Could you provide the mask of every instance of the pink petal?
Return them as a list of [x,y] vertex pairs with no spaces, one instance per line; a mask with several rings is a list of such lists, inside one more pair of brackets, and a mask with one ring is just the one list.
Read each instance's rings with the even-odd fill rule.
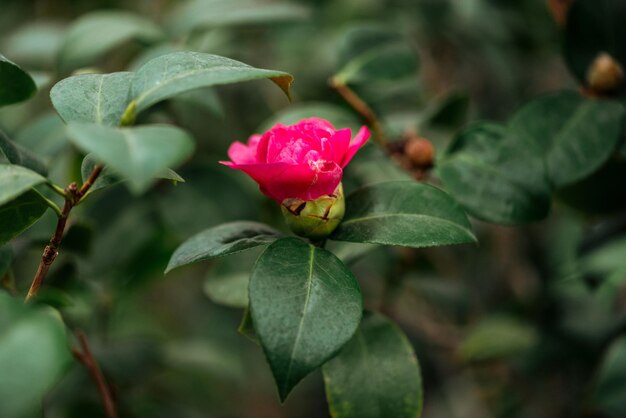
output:
[[342,172],[340,167],[330,161],[331,167],[327,163],[320,166],[305,164],[298,165],[283,163],[259,164],[234,164],[227,162],[221,162],[234,169],[242,170],[258,183],[262,192],[279,203],[288,198],[299,198],[305,200],[313,200],[323,195],[333,193],[341,180]]
[[326,151],[323,155],[325,159],[333,161],[340,165],[341,165],[348,151],[350,143],[351,131],[348,127],[335,132],[335,134],[329,139],[330,145],[327,155]]
[[257,162],[257,148],[260,137],[260,135],[252,135],[249,139],[247,145],[240,142],[239,141],[232,143],[228,150],[228,155],[230,159],[234,162],[238,164],[246,164],[253,163]]
[[342,169],[349,163],[356,153],[365,142],[369,139],[370,135],[369,129],[365,126],[362,126],[357,134],[351,141],[347,152],[341,164]]

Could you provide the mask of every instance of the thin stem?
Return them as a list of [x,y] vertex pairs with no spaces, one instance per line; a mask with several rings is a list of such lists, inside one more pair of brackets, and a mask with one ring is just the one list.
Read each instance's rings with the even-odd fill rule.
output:
[[48,244],[44,249],[42,257],[25,300],[27,302],[33,299],[37,294],[41,285],[51,266],[57,257],[59,248],[60,247],[67,223],[69,215],[74,206],[80,203],[82,198],[86,195],[91,187],[102,171],[103,165],[96,165],[88,178],[79,190],[76,183],[71,183],[64,191],[65,199],[65,203],[62,210],[58,211],[58,219],[55,231]]
[[73,352],[74,357],[81,363],[82,363],[89,372],[98,389],[103,405],[105,409],[107,418],[118,418],[117,408],[113,399],[110,388],[101,370],[90,349],[85,334],[81,331],[77,331],[76,335],[81,347],[81,350],[74,349]]
[[57,217],[60,217],[62,213],[61,210],[57,204],[51,200],[47,198],[41,193],[35,189],[31,189],[36,193],[40,196],[40,197],[46,204],[48,206],[53,210],[54,210],[57,215]]
[[46,185],[52,190],[56,193],[63,197],[63,198],[67,198],[67,195],[64,189],[63,189],[59,186],[53,183],[49,182],[47,182]]
[[375,139],[382,147],[387,148],[388,141],[377,116],[367,103],[362,99],[351,89],[344,83],[335,78],[331,78],[330,84],[343,98],[349,105],[363,117],[374,131],[375,135]]

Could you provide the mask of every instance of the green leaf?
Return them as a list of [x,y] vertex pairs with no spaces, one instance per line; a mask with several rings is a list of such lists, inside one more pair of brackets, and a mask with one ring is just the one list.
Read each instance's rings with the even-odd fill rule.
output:
[[598,371],[596,381],[592,391],[592,399],[595,404],[610,417],[621,417],[626,407],[626,398],[624,398],[624,392],[626,389],[626,337],[621,337],[613,342],[608,349]]
[[[587,85],[587,75],[589,68],[600,53],[607,53],[617,60],[623,69],[626,68],[626,46],[622,40],[626,38],[626,27],[622,24],[626,19],[626,5],[623,1],[607,0],[575,0],[571,5],[568,12],[564,40],[564,53],[567,64],[574,75],[583,84]],[[626,86],[622,85],[621,94],[626,90]]]
[[293,80],[292,76],[284,72],[254,68],[246,64],[227,58],[209,54],[192,52],[175,52],[154,58],[142,66],[136,73],[132,85],[132,98],[137,102],[137,111],[143,110],[160,101],[194,89],[258,79],[268,78],[276,84],[289,96],[289,88]]
[[233,273],[215,276],[211,275],[207,278],[204,284],[204,293],[214,302],[221,305],[238,308],[244,308],[248,306],[248,287],[250,274],[246,272]]
[[0,107],[3,106],[20,102],[29,98],[36,92],[37,88],[34,81],[29,74],[22,70],[19,66],[0,54]]
[[12,200],[34,186],[42,183],[47,180],[39,174],[27,168],[15,165],[0,164],[0,206]]
[[255,331],[249,308],[246,308],[238,329],[238,332],[256,344],[260,345],[258,338]]
[[518,141],[516,137],[508,138],[506,128],[497,124],[480,122],[472,125],[463,131],[451,145],[446,155],[437,165],[437,171],[447,191],[470,213],[477,218],[491,222],[506,224],[524,223],[542,219],[548,214],[550,206],[549,187],[544,177],[543,166],[540,156],[536,154],[527,146]]
[[393,181],[363,188],[348,196],[346,202],[346,215],[337,230],[330,236],[333,240],[419,247],[468,243],[476,241],[469,222],[465,214],[454,200],[440,189],[426,184],[409,181]]
[[85,74],[70,77],[62,80],[51,89],[50,96],[54,107],[65,122],[81,122],[99,124],[111,126],[117,126],[129,102],[129,93],[133,73],[127,72],[120,72],[109,74]]
[[130,40],[135,40],[145,43],[151,43],[161,40],[164,35],[157,25],[142,16],[123,11],[98,11],[83,16],[75,21],[68,29],[63,44],[59,53],[59,60],[61,68],[67,71],[92,64],[119,45]]
[[198,29],[239,25],[263,24],[302,20],[306,19],[310,14],[308,9],[298,4],[266,2],[255,0],[196,0],[186,2],[174,12],[170,25],[174,34],[180,34]]
[[0,245],[6,243],[20,234],[30,227],[41,218],[49,207],[38,192],[31,190],[4,204],[0,205]]
[[26,305],[4,293],[0,293],[0,368],[1,372],[0,377],[0,417],[30,417],[39,410],[44,396],[61,377],[71,361],[71,355],[66,339],[65,329],[58,313],[49,308],[39,309]]
[[193,263],[231,254],[262,245],[266,245],[283,236],[280,232],[266,225],[257,222],[239,221],[224,224],[208,229],[193,236],[176,249],[171,258],[165,271],[166,274],[176,268]]
[[67,140],[65,124],[55,111],[49,111],[40,117],[33,120],[17,134],[15,138],[16,142],[31,150],[37,150],[37,154],[48,157],[55,156],[69,144]]
[[[110,167],[105,165],[101,173],[89,190],[89,194],[101,189],[113,186],[126,181],[123,177],[113,172]],[[83,160],[81,166],[81,175],[83,182],[87,180],[96,166],[100,162],[91,154],[87,154]],[[165,171],[155,177],[175,182],[185,182],[185,180],[176,172],[170,169],[166,169]]]
[[376,313],[365,316],[356,334],[337,356],[322,367],[330,413],[333,418],[377,418],[381,417],[414,418],[421,416],[423,392],[420,370],[415,354],[407,338],[397,326],[386,318]]
[[280,398],[282,402],[298,382],[333,356],[353,335],[360,321],[362,313],[362,297],[358,283],[350,271],[332,253],[308,244],[297,238],[283,238],[270,245],[258,259],[251,276],[249,290],[250,308],[254,326],[276,381]]
[[546,177],[555,188],[566,186],[586,177],[602,166],[615,150],[621,135],[625,113],[623,105],[615,101],[584,98],[575,92],[560,92],[533,100],[520,109],[510,121],[508,127],[510,135],[514,135],[525,147],[529,147],[543,159],[546,172]]
[[2,48],[7,55],[31,69],[43,70],[55,68],[57,54],[63,40],[64,32],[64,28],[62,23],[44,20],[38,20],[36,21],[30,21],[23,25],[19,25],[16,30],[9,35],[3,43]]
[[73,142],[85,152],[92,153],[94,157],[111,167],[111,169],[128,179],[129,186],[133,192],[138,193],[142,192],[148,188],[154,180],[170,166],[176,165],[182,162],[192,153],[194,145],[190,137],[182,130],[169,126],[145,126],[133,128],[115,128],[92,124],[70,123],[68,127],[68,135]]
[[350,28],[344,36],[340,50],[339,62],[341,67],[334,79],[342,84],[367,82],[368,83],[383,81],[395,81],[415,76],[418,68],[418,62],[416,52],[402,35],[396,32],[377,25],[360,25]]
[[46,166],[41,160],[28,150],[12,141],[0,130],[0,153],[5,156],[9,163],[25,167],[30,169],[40,174],[45,177],[48,173]]

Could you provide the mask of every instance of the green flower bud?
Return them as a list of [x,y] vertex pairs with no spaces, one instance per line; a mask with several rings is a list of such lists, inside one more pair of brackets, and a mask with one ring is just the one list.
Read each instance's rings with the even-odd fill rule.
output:
[[341,222],[345,213],[345,203],[342,185],[340,184],[332,195],[324,195],[312,201],[305,201],[301,199],[293,198],[286,199],[282,202],[281,209],[287,224],[294,233],[303,237],[315,240],[320,240],[329,236]]

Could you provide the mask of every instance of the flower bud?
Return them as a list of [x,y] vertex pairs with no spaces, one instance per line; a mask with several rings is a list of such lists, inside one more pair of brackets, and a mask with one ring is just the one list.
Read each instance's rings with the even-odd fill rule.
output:
[[426,139],[419,137],[415,137],[408,139],[404,146],[404,153],[410,160],[413,165],[419,168],[429,168],[433,165],[435,154],[435,150],[433,144]]
[[599,93],[609,93],[618,89],[622,86],[624,79],[624,73],[620,64],[609,54],[605,52],[598,54],[598,55],[590,66],[587,75],[587,83],[592,90]]
[[289,198],[284,200],[281,205],[281,209],[286,222],[290,229],[296,234],[310,239],[317,240],[323,239],[329,236],[336,228],[342,220],[345,212],[345,203],[342,185],[340,184],[332,195],[325,195],[321,196],[316,199],[307,201],[297,198]]

